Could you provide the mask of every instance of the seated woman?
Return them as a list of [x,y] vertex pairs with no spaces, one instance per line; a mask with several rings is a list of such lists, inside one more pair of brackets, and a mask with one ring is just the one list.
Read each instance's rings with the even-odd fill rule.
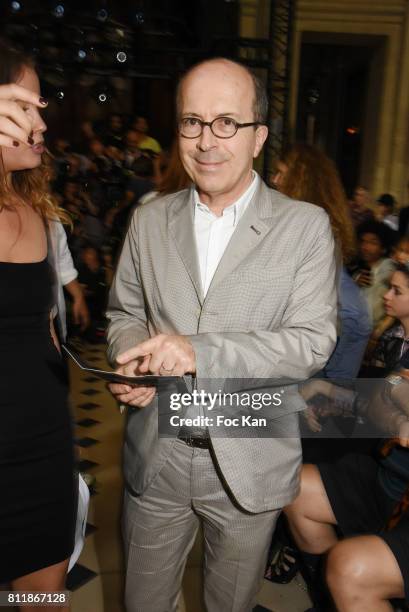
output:
[[[385,316],[372,335],[370,344],[373,345],[369,351],[369,362],[371,366],[379,371],[389,372],[394,369],[403,354],[409,347],[409,341],[408,336],[402,324],[388,313],[388,300],[384,298]],[[396,245],[392,254],[391,260],[396,264],[400,264],[405,265],[409,260],[409,238],[402,238]]]
[[[302,473],[300,496],[285,511],[295,541],[304,554],[304,560],[313,569],[317,564],[317,555],[328,553],[326,576],[328,587],[339,612],[385,612],[392,609],[388,599],[409,597],[409,512],[409,437],[409,352],[402,352],[399,375],[390,375],[383,382],[383,387],[367,406],[367,416],[382,430],[393,436],[382,448],[383,457],[378,460],[362,454],[349,454],[335,464],[304,465]],[[391,287],[385,297],[388,313],[400,320],[407,338],[409,334],[409,264],[398,266],[391,280]],[[308,402],[316,395],[334,396],[337,388],[329,382],[317,380],[307,384],[302,393]],[[350,390],[351,405],[355,403],[356,395]],[[342,400],[345,406],[346,389],[342,389]],[[319,597],[315,603],[319,611]]]
[[[409,600],[409,472],[409,359],[405,369],[386,378],[384,389],[368,408],[370,417],[396,437],[389,439],[383,446],[378,460],[368,455],[360,454],[345,455],[337,464],[303,465],[300,494],[291,506],[284,509],[291,531],[309,569],[312,585],[320,556],[328,553],[325,576],[330,593],[339,612],[385,612],[393,610],[389,599],[402,598]],[[323,593],[316,590],[312,593],[315,612],[328,612],[327,601]],[[325,381],[313,381],[329,388],[334,386]]]

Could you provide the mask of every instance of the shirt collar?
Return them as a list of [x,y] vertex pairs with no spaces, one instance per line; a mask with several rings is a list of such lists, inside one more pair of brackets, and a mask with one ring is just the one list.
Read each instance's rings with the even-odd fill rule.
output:
[[[240,196],[238,200],[224,209],[222,215],[222,216],[231,215],[234,217],[233,223],[234,227],[237,224],[247,207],[256,190],[260,180],[258,174],[252,169],[252,179],[251,183],[244,193]],[[195,187],[193,190],[194,202],[194,211],[199,210],[210,215],[214,215],[208,207],[208,206],[200,202],[199,195]]]

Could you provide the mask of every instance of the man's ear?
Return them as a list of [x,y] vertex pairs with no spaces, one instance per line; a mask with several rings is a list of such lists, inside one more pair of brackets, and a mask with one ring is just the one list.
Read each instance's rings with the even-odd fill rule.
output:
[[256,141],[253,156],[255,158],[258,156],[267,138],[268,134],[268,130],[267,126],[263,125],[257,127],[256,132]]

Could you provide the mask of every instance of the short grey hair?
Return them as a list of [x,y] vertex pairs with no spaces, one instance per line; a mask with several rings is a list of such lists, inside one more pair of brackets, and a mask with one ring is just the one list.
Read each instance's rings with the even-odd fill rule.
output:
[[263,82],[249,67],[239,62],[222,57],[217,57],[201,61],[190,68],[183,74],[178,83],[176,91],[176,109],[177,119],[180,115],[181,101],[181,93],[184,80],[198,67],[204,64],[216,61],[226,61],[242,68],[250,77],[253,83],[254,92],[253,105],[253,121],[262,124],[267,124],[268,114],[268,100],[266,90]]

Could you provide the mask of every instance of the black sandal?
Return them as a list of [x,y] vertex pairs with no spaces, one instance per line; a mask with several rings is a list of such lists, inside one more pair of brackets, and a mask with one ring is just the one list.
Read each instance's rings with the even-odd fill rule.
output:
[[300,564],[297,550],[289,546],[282,546],[275,558],[268,564],[265,573],[264,578],[274,583],[283,584],[289,583],[295,576],[298,573]]

